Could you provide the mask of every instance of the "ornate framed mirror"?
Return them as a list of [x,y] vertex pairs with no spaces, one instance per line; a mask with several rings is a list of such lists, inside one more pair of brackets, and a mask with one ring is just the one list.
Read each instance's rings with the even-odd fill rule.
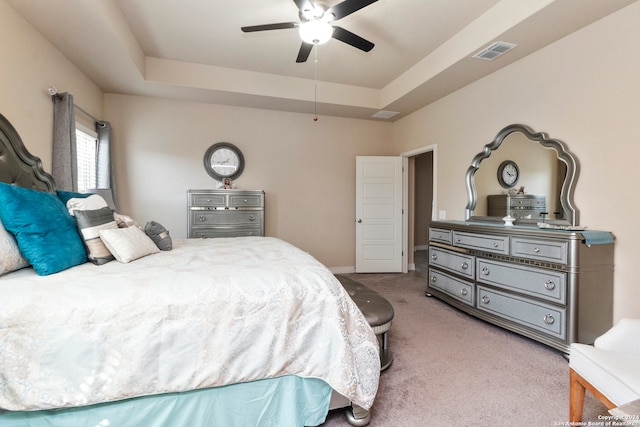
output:
[[[526,125],[512,124],[502,129],[490,143],[484,146],[483,150],[474,157],[466,173],[466,185],[468,200],[466,211],[466,221],[479,221],[502,222],[502,217],[510,213],[509,207],[499,215],[489,206],[493,198],[529,200],[522,202],[534,204],[534,200],[543,200],[540,212],[532,214],[533,210],[523,212],[529,215],[516,216],[516,225],[535,224],[541,221],[559,225],[579,226],[579,210],[574,206],[573,195],[579,172],[579,166],[577,160],[562,141],[550,138],[544,133],[534,131]],[[496,179],[497,171],[506,160],[516,163],[519,169],[518,185],[507,190]],[[510,207],[513,202],[506,202]]]

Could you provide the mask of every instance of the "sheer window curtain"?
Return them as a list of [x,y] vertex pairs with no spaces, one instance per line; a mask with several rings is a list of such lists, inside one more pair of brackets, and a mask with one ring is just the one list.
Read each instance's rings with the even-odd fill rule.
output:
[[[54,107],[53,142],[53,156],[52,173],[58,189],[66,191],[78,191],[77,178],[77,156],[75,130],[75,107],[72,94],[67,93],[52,95]],[[96,162],[96,188],[89,191],[102,195],[111,208],[117,211],[118,206],[114,171],[111,152],[111,126],[109,122],[96,120],[95,124],[98,137],[98,146]]]

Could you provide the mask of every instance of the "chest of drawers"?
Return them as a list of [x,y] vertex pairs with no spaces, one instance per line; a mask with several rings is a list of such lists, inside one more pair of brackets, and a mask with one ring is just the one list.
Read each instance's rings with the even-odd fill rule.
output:
[[587,245],[584,235],[579,232],[541,230],[533,227],[509,227],[450,221],[432,222],[430,230],[429,265],[427,293],[479,318],[551,346],[567,353],[572,342],[590,343],[613,325],[613,243]]
[[188,238],[236,237],[241,236],[264,236],[264,192],[260,190],[188,190]]

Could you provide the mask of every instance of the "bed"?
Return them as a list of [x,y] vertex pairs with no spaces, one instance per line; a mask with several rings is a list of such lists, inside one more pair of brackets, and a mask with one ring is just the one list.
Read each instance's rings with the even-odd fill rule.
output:
[[[380,367],[377,339],[367,321],[332,273],[312,256],[287,242],[271,237],[247,237],[210,239],[173,239],[171,250],[158,250],[121,262],[120,258],[99,264],[85,260],[53,272],[42,270],[39,258],[32,255],[28,220],[23,232],[15,228],[24,212],[38,212],[46,208],[26,207],[22,195],[50,201],[59,196],[52,178],[42,168],[40,160],[28,153],[14,127],[0,114],[0,182],[0,199],[5,243],[12,239],[27,260],[13,260],[15,265],[0,272],[0,426],[96,426],[105,425],[309,426],[322,424],[329,410],[345,406],[350,424],[367,425],[378,386]],[[64,242],[54,251],[66,252],[72,245]],[[16,200],[18,208],[14,213],[5,207]],[[3,265],[17,255],[2,254]]]

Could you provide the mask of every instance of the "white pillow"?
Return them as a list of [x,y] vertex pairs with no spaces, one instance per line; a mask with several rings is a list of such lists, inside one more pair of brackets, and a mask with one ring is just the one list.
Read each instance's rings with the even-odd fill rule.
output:
[[14,236],[5,229],[0,221],[0,275],[7,273],[29,266],[29,262],[22,256]]
[[107,202],[100,195],[93,194],[85,198],[72,198],[67,201],[66,206],[70,214],[73,216],[75,210],[95,210],[100,209],[104,207],[108,207]]
[[106,229],[100,230],[100,237],[105,245],[117,260],[123,263],[127,263],[150,254],[158,253],[160,250],[153,241],[143,231],[136,227],[129,227],[127,228],[122,228]]

